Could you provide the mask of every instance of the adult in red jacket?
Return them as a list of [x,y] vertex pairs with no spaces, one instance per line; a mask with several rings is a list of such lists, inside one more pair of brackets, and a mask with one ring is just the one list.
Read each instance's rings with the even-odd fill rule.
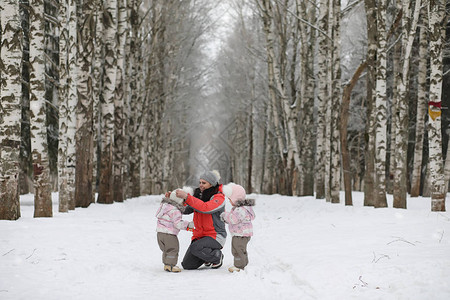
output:
[[220,214],[225,211],[225,197],[222,191],[222,185],[218,183],[220,176],[217,171],[208,171],[200,176],[199,186],[194,192],[193,196],[181,190],[176,190],[176,196],[185,200],[186,207],[184,214],[194,213],[193,221],[194,225],[193,235],[191,244],[187,250],[182,262],[183,269],[196,269],[203,265],[216,269],[222,267],[223,258],[222,249],[225,243],[227,233],[226,232],[224,221],[220,218]]

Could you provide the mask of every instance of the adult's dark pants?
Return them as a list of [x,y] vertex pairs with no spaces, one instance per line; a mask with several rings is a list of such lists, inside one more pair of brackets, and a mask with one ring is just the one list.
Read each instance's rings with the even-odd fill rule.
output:
[[205,263],[210,263],[215,264],[219,263],[222,255],[221,251],[222,247],[219,242],[212,238],[207,236],[193,241],[187,250],[182,262],[183,269],[196,269]]

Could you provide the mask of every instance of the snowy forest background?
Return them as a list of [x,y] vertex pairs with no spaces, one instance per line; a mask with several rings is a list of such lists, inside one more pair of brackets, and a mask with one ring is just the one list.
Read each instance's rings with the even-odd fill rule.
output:
[[250,0],[246,1],[184,0],[3,0],[0,5],[1,36],[0,91],[0,219],[14,220],[20,217],[19,194],[34,193],[34,217],[52,217],[51,191],[59,191],[59,211],[63,212],[94,203],[111,203],[146,194],[157,194],[187,184],[196,185],[201,171],[209,169],[219,169],[224,183],[233,181],[244,186],[249,193],[313,196],[332,202],[340,202],[340,191],[345,190],[345,205],[352,205],[351,191],[363,191],[365,206],[387,207],[386,194],[393,194],[393,207],[407,208],[406,197],[430,196],[432,211],[445,211],[445,198],[450,178],[450,164],[448,143],[450,76],[449,71],[449,2],[445,0],[388,1],[384,0],[345,1],[335,0]]

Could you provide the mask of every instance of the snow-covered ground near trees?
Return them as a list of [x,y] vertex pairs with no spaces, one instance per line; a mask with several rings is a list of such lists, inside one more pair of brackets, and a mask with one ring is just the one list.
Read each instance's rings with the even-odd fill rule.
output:
[[[33,195],[21,196],[21,218],[16,221],[0,221],[0,299],[193,299],[431,299],[450,299],[450,212],[430,212],[430,198],[408,198],[408,209],[392,209],[392,197],[388,198],[389,208],[377,209],[362,206],[363,194],[354,192],[354,205],[334,204],[308,197],[292,197],[276,195],[250,195],[256,199],[254,229],[255,234],[248,246],[249,266],[239,273],[229,273],[226,268],[233,263],[229,237],[224,248],[224,266],[219,269],[184,270],[180,273],[169,273],[164,271],[155,231],[156,223],[155,214],[162,195],[145,196],[110,205],[94,204],[87,208],[79,208],[68,213],[57,213],[57,194],[53,194],[54,218],[33,218]],[[180,243],[179,266],[192,234],[183,230],[178,236]],[[193,219],[191,214],[184,219]]]

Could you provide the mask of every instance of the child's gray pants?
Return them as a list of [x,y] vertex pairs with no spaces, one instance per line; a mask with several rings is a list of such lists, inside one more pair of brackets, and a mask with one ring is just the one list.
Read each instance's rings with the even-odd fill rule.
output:
[[233,236],[232,239],[232,254],[234,257],[234,266],[238,268],[243,269],[248,264],[248,260],[247,245],[250,240],[250,237]]
[[157,236],[158,244],[163,253],[162,256],[162,260],[165,265],[175,266],[176,265],[178,260],[179,246],[179,242],[177,236],[175,235],[165,233],[157,232]]

